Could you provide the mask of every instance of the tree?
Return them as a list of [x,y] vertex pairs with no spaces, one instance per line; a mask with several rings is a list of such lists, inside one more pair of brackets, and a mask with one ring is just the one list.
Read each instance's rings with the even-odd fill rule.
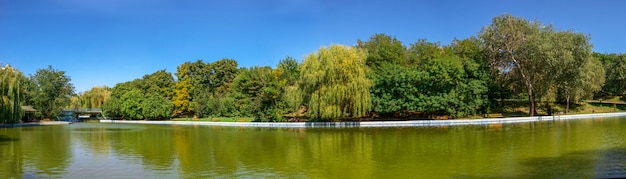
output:
[[121,117],[123,116],[122,109],[122,102],[118,97],[112,96],[111,98],[104,103],[102,107],[103,109],[103,113],[105,116],[114,117]]
[[406,47],[402,43],[402,42],[395,38],[384,34],[376,34],[371,36],[369,40],[365,42],[358,40],[357,43],[357,47],[366,51],[367,52],[366,65],[373,69],[381,66],[386,63],[397,64],[404,64],[406,61]]
[[[150,120],[171,117],[173,108],[170,100],[173,96],[174,80],[171,74],[163,69],[156,72],[145,76],[140,79],[136,79],[132,81],[117,84],[112,88],[110,100],[106,101],[103,106],[105,112],[112,117],[122,117],[128,119],[146,119]],[[166,110],[157,112],[156,110]]]
[[510,15],[504,15],[493,18],[492,24],[483,28],[479,35],[480,39],[484,42],[484,48],[489,56],[491,67],[497,74],[510,76],[510,79],[520,82],[525,87],[530,105],[530,116],[534,116],[536,108],[535,99],[541,96],[548,89],[544,87],[549,83],[549,76],[545,73],[549,73],[551,69],[545,54],[546,46],[551,43],[545,38],[550,36],[543,32],[549,32],[552,30],[551,26],[546,26],[534,21],[532,22],[522,18],[514,17]]
[[439,43],[430,42],[425,39],[418,39],[418,41],[414,43],[410,44],[409,48],[407,50],[407,64],[410,65],[419,65],[430,59],[434,59],[434,58],[442,56],[442,53],[447,52],[442,49],[441,48]]
[[622,98],[626,98],[626,54],[619,54],[621,55],[616,55],[610,60],[605,60],[606,76],[606,84],[603,89],[608,95],[617,96],[622,96]]
[[160,70],[148,75],[144,75],[140,83],[140,87],[144,94],[148,96],[158,95],[168,100],[171,100],[173,96],[173,91],[175,83],[174,79],[172,74],[164,70]]
[[371,109],[371,102],[369,89],[373,83],[365,76],[367,69],[365,62],[367,56],[366,52],[353,47],[338,45],[332,45],[329,47],[322,47],[318,52],[308,55],[305,59],[301,67],[301,73],[299,82],[300,90],[302,90],[301,97],[304,105],[308,107],[307,115],[314,119],[319,119],[323,120],[365,117]]
[[276,70],[279,70],[281,74],[280,77],[281,80],[285,80],[286,84],[289,85],[294,85],[298,79],[300,74],[300,65],[297,60],[291,57],[286,57],[285,59],[281,60],[277,66]]
[[558,76],[555,82],[557,90],[557,97],[561,101],[566,103],[566,107],[565,112],[568,113],[571,100],[579,101],[584,98],[590,98],[595,92],[599,91],[604,84],[605,76],[605,72],[601,65],[599,60],[593,57],[592,52],[592,45],[589,43],[590,37],[569,31],[555,32],[552,36],[552,42],[559,42],[554,44],[553,54],[557,59],[553,76]]
[[176,75],[178,80],[175,85],[173,102],[174,108],[174,116],[180,115],[189,114],[193,109],[191,105],[191,100],[192,100],[190,92],[192,87],[191,83],[189,63],[184,63],[177,67]]
[[124,118],[129,119],[144,119],[143,111],[143,107],[145,107],[143,104],[145,97],[143,93],[139,90],[135,89],[133,90],[125,92],[120,99],[121,105],[121,113]]
[[141,110],[142,108],[141,114],[143,118],[148,120],[165,119],[171,117],[173,106],[172,107],[172,102],[168,100],[161,96],[155,95],[153,95],[143,99],[141,102]]
[[44,117],[52,117],[58,114],[64,106],[68,106],[70,102],[70,98],[74,92],[74,86],[70,83],[71,79],[65,74],[65,71],[60,71],[55,69],[51,66],[45,69],[40,69],[36,71],[35,75],[31,76],[30,78],[34,86],[30,90],[32,97],[29,103],[34,105],[35,108],[39,110]]
[[91,89],[79,95],[78,97],[80,100],[80,107],[87,108],[101,108],[104,103],[111,97],[111,92],[107,86],[99,87],[101,86],[96,86]]
[[20,120],[23,116],[23,112],[20,106],[22,105],[25,99],[26,93],[24,84],[26,79],[21,72],[13,68],[8,65],[0,68],[0,123],[6,123],[11,124],[16,122]]
[[282,71],[277,69],[275,70],[269,67],[258,67],[253,67],[240,69],[239,75],[234,79],[232,87],[231,94],[239,101],[240,107],[240,111],[242,115],[251,115],[255,116],[257,120],[265,121],[272,120],[280,120],[284,112],[285,105],[280,101],[283,91],[283,89],[287,81],[279,79],[282,75]]
[[238,65],[236,61],[232,59],[222,59],[217,61],[216,61],[205,67],[210,67],[209,74],[209,88],[213,90],[218,93],[226,93],[229,89],[230,85],[238,73]]

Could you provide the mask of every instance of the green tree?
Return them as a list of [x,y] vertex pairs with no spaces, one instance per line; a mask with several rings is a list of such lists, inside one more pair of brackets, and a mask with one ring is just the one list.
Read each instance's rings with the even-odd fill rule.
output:
[[128,91],[122,95],[120,99],[121,105],[121,113],[124,118],[129,119],[144,119],[143,111],[143,107],[144,107],[143,103],[145,99],[145,95],[139,90],[135,89],[134,90]]
[[165,119],[169,118],[172,114],[173,108],[172,102],[168,100],[161,96],[155,95],[153,95],[143,99],[141,102],[141,110],[142,108],[141,114],[143,118],[148,120]]
[[439,43],[430,42],[425,39],[418,39],[418,41],[414,43],[410,44],[409,48],[407,50],[407,64],[412,65],[419,65],[423,63],[428,60],[438,57],[442,56],[444,52],[448,52],[442,49]]
[[373,69],[381,66],[386,63],[397,64],[404,64],[406,61],[406,48],[401,41],[393,37],[383,34],[376,34],[371,36],[369,40],[364,42],[360,40],[357,41],[357,47],[366,51],[367,52],[366,65]]
[[108,117],[115,117],[113,118],[121,117],[123,116],[122,109],[122,101],[117,97],[113,96],[110,98],[104,103],[102,107],[103,109],[103,114]]
[[557,32],[552,35],[552,42],[559,42],[554,44],[554,55],[557,59],[553,76],[558,76],[555,82],[557,90],[557,98],[561,101],[566,103],[565,113],[569,112],[569,108],[571,100],[578,101],[584,98],[590,98],[595,92],[599,91],[604,84],[605,77],[605,73],[598,59],[594,58],[592,52],[592,45],[589,43],[590,37],[581,34],[569,31]]
[[171,100],[174,94],[173,91],[175,83],[174,79],[171,73],[167,72],[164,70],[160,70],[158,71],[144,76],[139,84],[141,89],[145,95],[150,96],[157,95],[162,97],[168,100]]
[[332,45],[329,47],[324,47],[306,57],[301,67],[301,73],[299,83],[301,91],[303,104],[308,107],[307,115],[314,119],[320,119],[324,120],[354,118],[363,117],[367,115],[371,108],[371,101],[369,89],[373,83],[366,76],[367,67],[365,63],[367,56],[366,52],[353,47],[338,45]]
[[16,122],[20,120],[23,115],[23,112],[20,107],[23,103],[25,99],[26,94],[25,87],[26,79],[21,72],[16,69],[7,65],[0,68],[0,123],[6,123],[11,124]]
[[289,85],[294,85],[298,79],[300,74],[300,65],[297,60],[291,57],[286,57],[285,59],[281,60],[277,66],[276,70],[280,71],[276,73],[281,73],[280,78],[281,80],[285,80],[286,84]]
[[240,111],[242,115],[252,115],[258,120],[264,121],[273,120],[280,120],[285,112],[285,107],[281,100],[283,89],[287,81],[279,79],[282,75],[282,71],[278,69],[275,70],[269,67],[258,67],[253,67],[240,69],[239,75],[234,79],[231,94],[239,101],[240,107]]
[[70,83],[71,79],[65,74],[65,71],[60,71],[55,69],[51,66],[45,69],[40,69],[36,71],[35,75],[31,76],[30,78],[34,86],[31,87],[30,92],[32,95],[31,101],[29,103],[34,105],[39,111],[43,117],[52,117],[56,115],[61,111],[63,107],[68,106],[70,102],[70,98],[74,92],[74,86]]
[[236,61],[232,59],[222,59],[217,61],[215,61],[206,67],[210,67],[209,74],[209,88],[213,90],[218,93],[224,93],[228,92],[230,85],[238,73],[238,65]]
[[535,21],[531,21],[509,15],[496,16],[490,25],[483,28],[479,35],[480,39],[484,42],[484,48],[488,55],[492,69],[499,75],[507,75],[509,79],[520,82],[527,93],[530,106],[530,116],[534,116],[536,110],[535,99],[539,98],[548,91],[547,87],[550,81],[550,76],[546,73],[550,73],[552,65],[545,54],[550,52],[549,32],[552,31],[552,27],[543,25]]
[[608,95],[615,96],[622,96],[622,98],[626,98],[626,54],[615,55],[611,60],[605,60],[606,76],[606,84],[603,89]]

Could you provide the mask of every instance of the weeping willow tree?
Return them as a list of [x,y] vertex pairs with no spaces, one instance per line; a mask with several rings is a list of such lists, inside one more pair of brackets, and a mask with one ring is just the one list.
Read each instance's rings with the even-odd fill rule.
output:
[[367,115],[371,108],[371,101],[369,89],[373,83],[366,76],[366,68],[365,61],[367,54],[363,51],[356,48],[340,45],[333,45],[328,48],[324,47],[306,57],[301,67],[301,74],[299,80],[299,87],[302,103],[308,108],[307,115],[313,119],[330,120],[353,118],[363,117]]
[[25,95],[22,85],[25,78],[21,72],[13,68],[8,65],[0,68],[0,99],[1,97],[0,106],[0,123],[6,123],[10,124],[20,120],[24,113],[21,109],[20,105],[24,99]]

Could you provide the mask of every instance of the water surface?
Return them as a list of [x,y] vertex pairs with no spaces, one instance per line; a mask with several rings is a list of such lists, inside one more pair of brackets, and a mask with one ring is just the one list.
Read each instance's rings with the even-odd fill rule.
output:
[[626,176],[626,118],[606,118],[510,124],[435,127],[353,128],[271,128],[192,126],[84,123],[56,126],[43,126],[0,129],[0,178],[173,178],[240,177],[257,178],[262,177],[277,178],[507,178],[581,178]]

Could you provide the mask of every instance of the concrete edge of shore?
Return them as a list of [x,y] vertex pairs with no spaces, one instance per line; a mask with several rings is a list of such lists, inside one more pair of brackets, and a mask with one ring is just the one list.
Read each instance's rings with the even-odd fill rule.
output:
[[0,128],[4,128],[21,127],[40,126],[55,125],[63,125],[72,124],[72,122],[62,121],[46,121],[44,122],[25,123],[11,124],[0,124]]
[[620,112],[616,113],[604,113],[584,114],[570,115],[548,116],[522,117],[500,118],[470,119],[448,120],[426,120],[404,121],[373,121],[329,122],[220,122],[198,121],[146,121],[140,120],[136,121],[132,120],[100,120],[101,123],[114,123],[137,124],[149,124],[172,125],[194,125],[217,126],[254,127],[288,128],[330,127],[403,127],[426,126],[444,126],[467,125],[503,124],[508,123],[517,123],[530,122],[547,121],[566,120],[592,118],[602,118],[626,116],[626,112]]

